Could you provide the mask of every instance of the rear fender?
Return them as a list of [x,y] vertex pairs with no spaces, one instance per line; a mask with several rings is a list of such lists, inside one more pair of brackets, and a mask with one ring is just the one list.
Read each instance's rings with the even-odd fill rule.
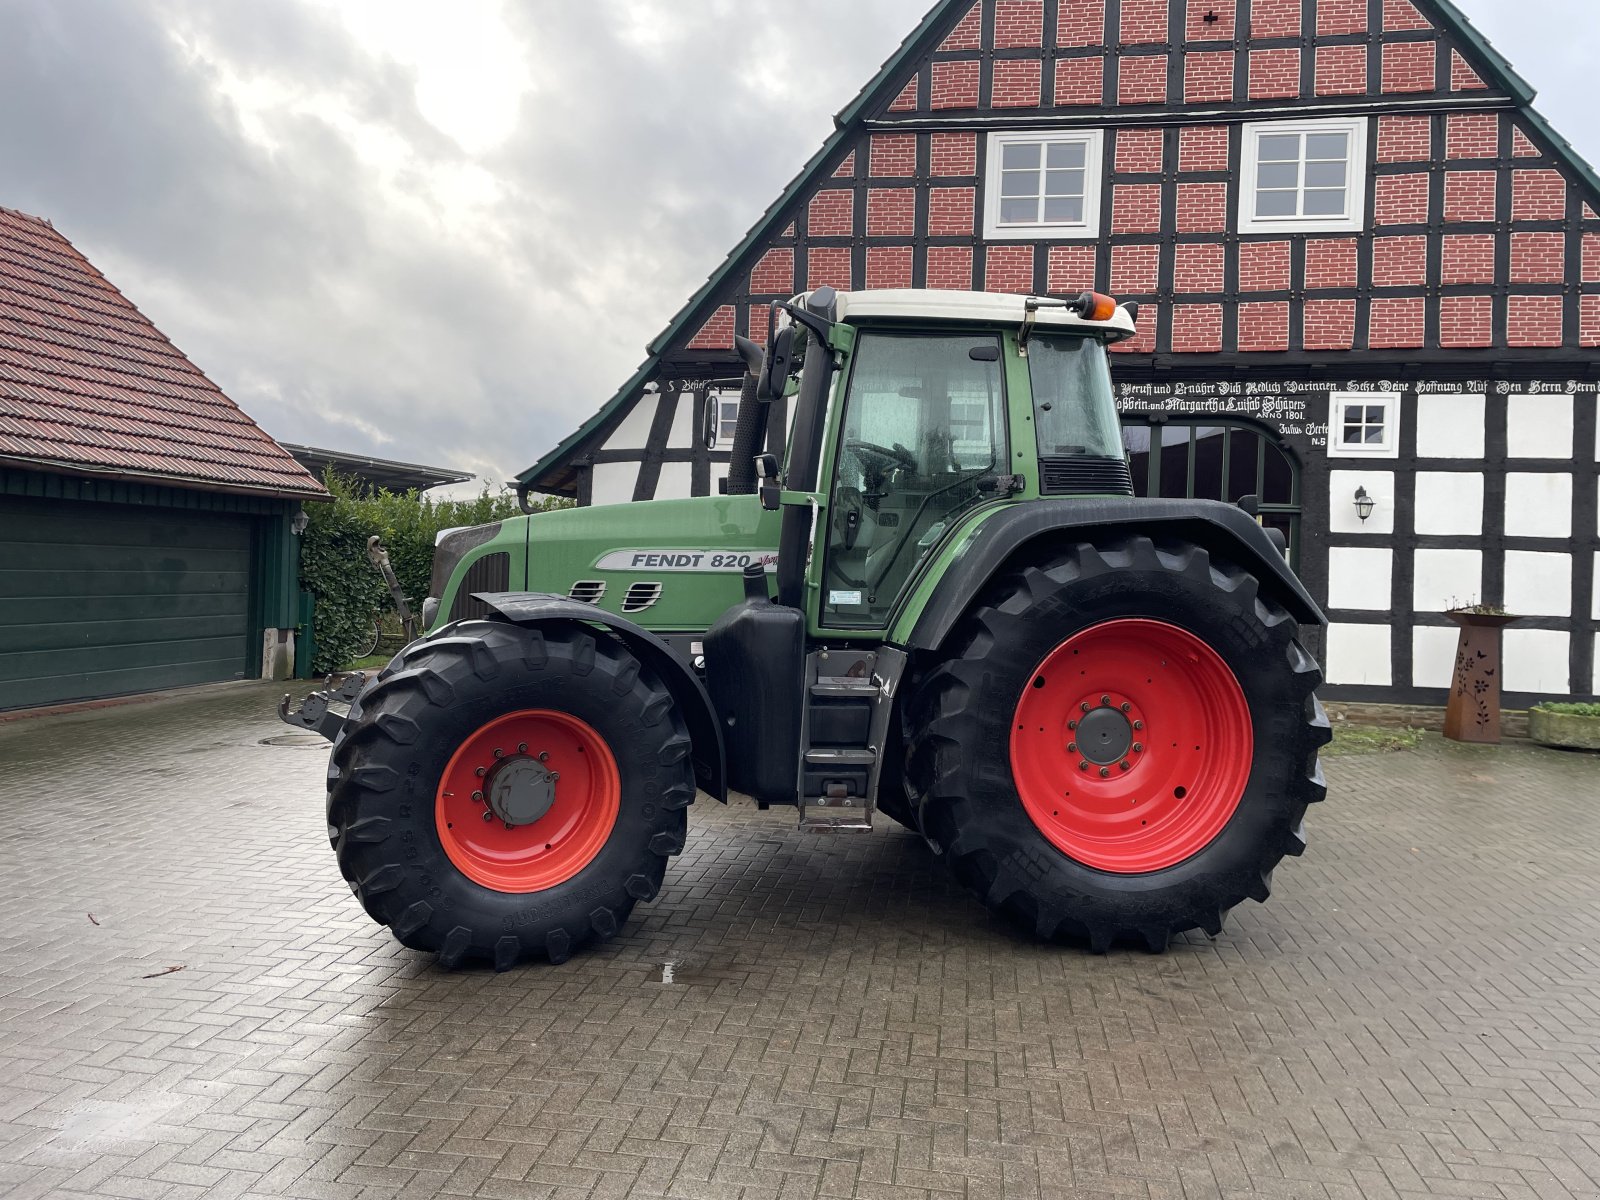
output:
[[1141,534],[1155,538],[1181,538],[1236,562],[1259,580],[1262,592],[1280,603],[1301,625],[1326,625],[1327,619],[1260,524],[1240,508],[1217,501],[1087,497],[1029,501],[1000,509],[974,531],[913,624],[906,643],[912,649],[937,650],[997,572],[1038,543],[1062,538],[1087,539],[1098,533]]
[[707,691],[692,669],[660,638],[633,622],[590,605],[556,595],[537,593],[478,593],[473,596],[488,606],[491,616],[525,627],[573,621],[602,629],[620,641],[666,685],[682,713],[691,736],[693,766],[698,787],[723,803],[727,802],[725,757],[720,727]]

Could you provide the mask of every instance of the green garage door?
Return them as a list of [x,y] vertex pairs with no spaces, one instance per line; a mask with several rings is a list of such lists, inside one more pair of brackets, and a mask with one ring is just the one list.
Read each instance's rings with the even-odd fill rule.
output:
[[246,517],[165,509],[0,497],[0,709],[57,703],[244,677],[249,659],[251,524]]

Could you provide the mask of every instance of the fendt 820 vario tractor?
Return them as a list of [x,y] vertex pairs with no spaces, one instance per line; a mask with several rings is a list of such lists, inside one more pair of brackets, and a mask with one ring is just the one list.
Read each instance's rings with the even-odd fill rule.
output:
[[1325,794],[1317,756],[1330,731],[1314,692],[1321,676],[1298,628],[1325,620],[1286,562],[1282,538],[1232,504],[1134,498],[1111,387],[1106,343],[1133,334],[1135,313],[1096,293],[1070,299],[902,290],[838,293],[825,287],[782,305],[770,345],[739,344],[748,367],[725,495],[547,512],[447,534],[438,547],[426,632],[373,680],[346,685],[347,717],[321,692],[290,718],[333,738],[327,822],[340,867],[369,914],[409,947],[436,952],[442,965],[564,959],[583,944],[614,936],[637,902],[653,899],[686,836],[686,809],[700,792],[795,808],[803,831],[866,831],[879,811],[915,831],[983,901],[1038,935],[1104,949],[1120,939],[1158,951],[1179,931],[1219,932],[1226,912],[1247,897],[1265,901],[1275,865],[1304,848],[1303,812]]

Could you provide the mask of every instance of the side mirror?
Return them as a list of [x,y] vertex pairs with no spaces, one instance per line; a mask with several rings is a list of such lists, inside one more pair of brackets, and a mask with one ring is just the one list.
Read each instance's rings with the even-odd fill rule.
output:
[[776,330],[769,342],[766,357],[757,392],[758,400],[769,401],[780,398],[785,394],[787,381],[792,371],[795,331],[792,325]]
[[767,511],[777,511],[781,506],[781,484],[778,477],[779,469],[776,456],[770,453],[763,453],[755,457],[755,469],[759,484],[758,491],[762,508]]
[[703,404],[703,441],[707,451],[715,451],[719,439],[720,415],[720,397],[714,393],[708,393]]

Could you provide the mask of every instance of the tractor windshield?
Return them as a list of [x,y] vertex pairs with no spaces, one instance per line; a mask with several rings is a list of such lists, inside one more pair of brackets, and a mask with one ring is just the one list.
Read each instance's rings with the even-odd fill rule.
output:
[[1120,424],[1116,409],[1106,349],[1097,338],[1068,335],[1035,337],[1028,345],[1028,359],[1033,393],[1038,450],[1041,459],[1065,457],[1123,458]]

